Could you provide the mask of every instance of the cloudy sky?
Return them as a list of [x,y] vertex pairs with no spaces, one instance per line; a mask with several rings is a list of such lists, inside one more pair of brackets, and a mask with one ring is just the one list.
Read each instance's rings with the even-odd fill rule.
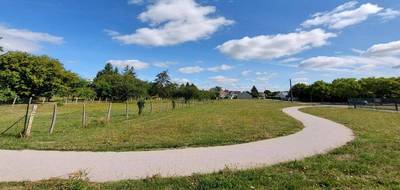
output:
[[118,67],[129,65],[135,67],[140,78],[153,81],[155,74],[167,69],[175,82],[192,82],[202,88],[209,88],[216,85],[234,90],[249,90],[252,85],[256,85],[259,89],[287,90],[289,77],[296,82],[310,83],[317,80],[330,81],[339,77],[361,77],[374,76],[379,77],[400,76],[400,0],[385,0],[355,1],[333,0],[326,1],[316,0],[145,0],[11,0],[0,0],[1,7],[0,16],[0,45],[7,50],[18,50],[38,54],[46,54],[61,60],[65,67],[89,79],[94,77],[97,71],[103,68],[105,63],[109,62]]

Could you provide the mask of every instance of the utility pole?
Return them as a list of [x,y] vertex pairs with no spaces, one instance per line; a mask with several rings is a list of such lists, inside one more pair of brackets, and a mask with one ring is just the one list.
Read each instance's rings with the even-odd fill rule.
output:
[[290,81],[290,90],[291,102],[293,102],[293,97],[292,84],[292,79],[288,80]]

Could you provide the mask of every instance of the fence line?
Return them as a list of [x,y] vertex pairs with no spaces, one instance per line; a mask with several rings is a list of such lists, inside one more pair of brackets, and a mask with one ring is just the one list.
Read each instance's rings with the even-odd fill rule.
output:
[[[98,126],[106,126],[109,124],[133,120],[138,118],[138,111],[137,102],[133,100],[122,102],[114,102],[108,101],[100,103],[97,101],[70,101],[64,99],[60,102],[56,103],[45,102],[47,103],[38,102],[30,101],[26,104],[4,105],[0,105],[0,112],[4,117],[0,117],[0,130],[5,129],[0,135],[10,134],[16,132],[13,128],[17,128],[21,122],[23,125],[23,129],[17,133],[24,137],[29,137],[33,128],[33,134],[44,126],[49,126],[46,131],[49,135],[55,132],[64,130],[67,127],[72,127],[77,130],[79,125],[83,127]],[[222,100],[206,101],[186,101],[178,99],[179,100],[146,100],[143,114],[147,115],[172,112],[204,105],[216,102]],[[32,106],[36,110],[33,112]]]
[[352,98],[348,100],[349,107],[350,106],[351,106],[356,109],[359,108],[367,108],[381,110],[386,110],[399,111],[399,109],[400,99],[396,99],[376,98]]

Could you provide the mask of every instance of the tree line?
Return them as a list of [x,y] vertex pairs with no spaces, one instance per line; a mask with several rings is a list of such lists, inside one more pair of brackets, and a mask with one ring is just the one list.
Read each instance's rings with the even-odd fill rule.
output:
[[134,68],[127,66],[121,71],[116,67],[114,67],[108,62],[103,69],[99,71],[94,79],[89,81],[70,71],[66,70],[59,60],[46,56],[39,56],[17,51],[10,51],[0,55],[0,103],[6,103],[12,101],[17,95],[21,102],[31,97],[37,98],[41,97],[50,100],[54,97],[63,97],[87,99],[105,99],[117,101],[125,101],[131,98],[148,98],[152,97],[167,98],[181,98],[185,100],[196,99],[217,99],[220,88],[215,88],[208,90],[201,90],[193,84],[178,84],[171,81],[167,71],[163,71],[156,76],[154,81],[149,82],[141,80],[137,76]]
[[347,102],[351,98],[379,98],[396,99],[400,98],[400,77],[382,78],[384,77],[378,78],[371,77],[369,78],[356,79],[354,78],[341,78],[334,80],[330,83],[322,81],[317,81],[310,85],[305,84],[301,83],[294,85],[291,90],[292,90],[294,97],[301,101],[314,102]]

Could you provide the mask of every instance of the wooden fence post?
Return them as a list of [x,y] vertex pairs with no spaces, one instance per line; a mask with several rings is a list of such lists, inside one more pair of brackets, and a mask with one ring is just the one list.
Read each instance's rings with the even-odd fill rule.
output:
[[30,137],[31,133],[32,126],[34,118],[34,117],[36,114],[37,109],[37,105],[33,105],[33,107],[29,117],[29,119],[27,127],[23,134],[23,137]]
[[150,98],[150,113],[152,113],[153,107],[152,100]]
[[82,127],[86,127],[86,105],[87,104],[83,103],[82,118]]
[[28,117],[30,106],[32,101],[32,97],[31,96],[28,102],[25,115],[24,126],[22,133],[23,135],[24,133],[25,132],[27,127]]
[[49,133],[52,134],[55,126],[56,121],[57,109],[57,104],[54,104],[53,113],[52,119],[51,126],[49,130]]
[[396,111],[399,111],[398,104],[398,102],[395,102],[395,107]]
[[107,121],[108,123],[111,119],[111,116],[112,102],[109,103],[109,104],[107,116]]
[[18,97],[17,95],[16,95],[13,101],[12,107],[13,106],[14,106]]
[[126,105],[125,109],[126,107],[125,111],[126,115],[126,119],[129,119],[129,115],[128,104],[128,99],[126,102]]

